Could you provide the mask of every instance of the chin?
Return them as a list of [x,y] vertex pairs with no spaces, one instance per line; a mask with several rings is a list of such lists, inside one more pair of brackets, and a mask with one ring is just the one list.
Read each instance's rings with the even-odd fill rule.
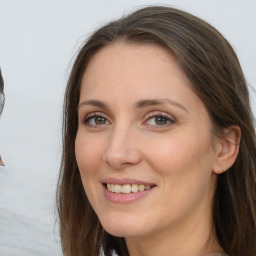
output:
[[134,221],[133,220],[128,218],[124,219],[117,217],[113,218],[105,217],[102,220],[100,219],[101,224],[106,231],[110,234],[117,237],[131,237],[144,235],[142,234],[145,233],[145,225],[138,220]]

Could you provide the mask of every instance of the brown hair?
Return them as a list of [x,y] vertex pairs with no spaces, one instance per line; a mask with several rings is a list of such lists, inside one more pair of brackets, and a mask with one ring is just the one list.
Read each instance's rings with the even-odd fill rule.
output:
[[0,71],[0,116],[3,110],[5,98],[4,95],[4,83],[3,78],[1,72],[1,68]]
[[239,153],[235,163],[229,170],[218,176],[218,181],[214,199],[213,214],[213,221],[219,244],[231,256],[256,256],[256,140],[253,115],[250,109],[248,90],[245,79],[235,52],[227,41],[217,30],[207,23],[192,15],[183,11],[168,7],[155,6],[143,8],[127,16],[106,25],[96,31],[83,46],[77,56],[72,69],[67,86],[65,97],[63,128],[63,154],[58,186],[57,199],[60,224],[60,233],[64,255],[72,256],[89,255],[87,256],[98,255],[101,249],[105,255],[110,255],[113,250],[120,256],[129,255],[124,239],[112,236],[103,229],[85,194],[75,157],[74,148],[75,139],[78,126],[77,108],[79,100],[81,80],[87,65],[93,55],[104,47],[119,40],[123,40],[128,43],[151,44],[157,44],[169,50],[177,59],[193,86],[193,89],[200,98],[207,109],[212,120],[215,134],[219,136],[224,129],[237,124],[242,130]]

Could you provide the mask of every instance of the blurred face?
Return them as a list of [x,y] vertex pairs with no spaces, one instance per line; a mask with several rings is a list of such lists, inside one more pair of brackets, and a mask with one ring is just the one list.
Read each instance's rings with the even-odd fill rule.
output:
[[[0,115],[1,115],[3,108],[4,101],[3,90],[4,85],[3,80],[1,73],[1,70],[0,72]],[[1,158],[1,154],[0,156],[0,166],[4,166],[4,164]]]
[[131,237],[153,236],[162,232],[171,232],[183,227],[188,220],[193,221],[196,217],[201,223],[210,210],[214,186],[214,178],[212,172],[213,165],[216,160],[216,154],[213,145],[210,119],[205,107],[198,97],[191,89],[191,85],[173,56],[164,49],[155,45],[132,45],[119,42],[106,47],[101,50],[91,59],[83,77],[78,111],[79,121],[75,149],[76,157],[85,191],[90,202],[104,228],[111,234],[116,236]]
[[[1,115],[4,105],[4,90],[3,92],[4,88],[4,82],[2,77],[1,70],[0,71],[0,115]],[[1,160],[0,163],[1,165]]]

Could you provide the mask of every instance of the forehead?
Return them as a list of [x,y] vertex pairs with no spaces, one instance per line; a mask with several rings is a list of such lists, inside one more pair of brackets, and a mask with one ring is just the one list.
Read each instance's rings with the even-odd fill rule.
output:
[[163,84],[178,84],[182,82],[184,85],[191,86],[187,78],[176,59],[169,51],[162,47],[154,44],[130,44],[123,42],[117,42],[103,48],[92,57],[88,64],[82,79],[82,88],[86,89],[86,91],[97,90],[98,86],[112,88],[118,89],[122,87],[131,89],[135,87],[138,89],[148,87],[147,89],[158,89],[157,88],[161,89]]

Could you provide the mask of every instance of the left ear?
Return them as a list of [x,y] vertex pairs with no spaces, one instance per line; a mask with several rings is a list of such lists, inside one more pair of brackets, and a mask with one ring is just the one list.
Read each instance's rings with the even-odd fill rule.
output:
[[232,126],[229,128],[224,130],[224,135],[220,138],[216,139],[218,140],[216,149],[217,151],[217,157],[215,162],[213,166],[213,172],[217,174],[220,174],[228,170],[234,163],[237,157],[239,150],[239,146],[241,135],[241,130],[239,126]]

